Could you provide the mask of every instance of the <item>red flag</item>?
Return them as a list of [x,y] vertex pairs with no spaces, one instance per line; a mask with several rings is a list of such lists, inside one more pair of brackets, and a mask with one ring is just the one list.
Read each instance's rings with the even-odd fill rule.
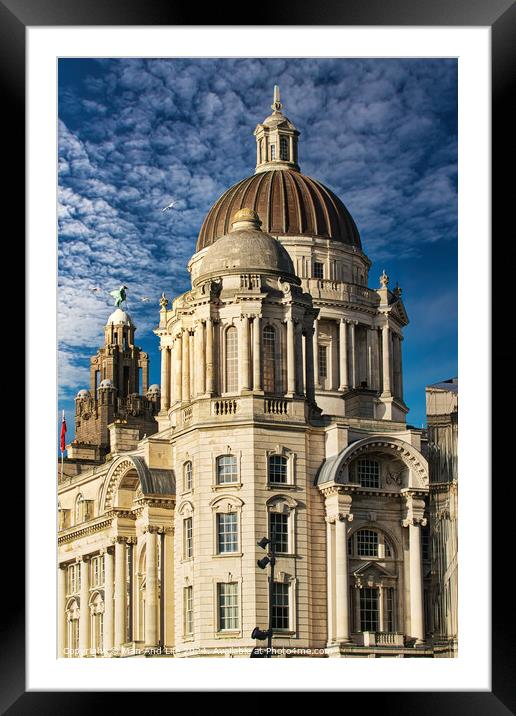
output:
[[62,416],[62,420],[60,438],[60,447],[62,454],[65,450],[66,442],[66,433],[67,429],[64,410],[63,411]]

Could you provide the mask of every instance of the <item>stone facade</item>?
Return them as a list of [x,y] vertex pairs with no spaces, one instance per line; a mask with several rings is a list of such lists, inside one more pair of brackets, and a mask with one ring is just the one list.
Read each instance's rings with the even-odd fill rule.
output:
[[427,387],[426,392],[428,435],[428,455],[430,484],[429,505],[431,532],[431,553],[432,559],[431,582],[432,607],[431,620],[435,656],[456,656],[458,647],[458,469],[457,461],[458,451],[458,382],[456,378]]
[[[377,289],[368,288],[369,263],[341,201],[299,173],[297,147],[299,133],[283,114],[278,92],[274,94],[273,113],[254,131],[258,142],[267,142],[267,155],[257,149],[257,173],[262,183],[215,203],[201,230],[197,251],[189,263],[193,288],[170,302],[163,296],[156,333],[161,349],[160,406],[155,434],[116,420],[109,425],[110,454],[82,470],[68,470],[59,484],[60,515],[66,513],[59,532],[59,655],[125,656],[156,653],[180,656],[246,655],[260,643],[250,636],[255,626],[268,627],[268,572],[256,563],[265,554],[257,543],[263,536],[274,537],[277,553],[273,591],[273,645],[295,654],[330,657],[433,656],[429,611],[428,508],[428,464],[421,450],[421,431],[406,426],[402,376],[402,331],[408,320],[398,288],[391,292],[385,272]],[[283,186],[286,191],[270,200],[285,218],[297,214],[295,235],[286,219],[283,232],[270,233],[270,217],[259,186]],[[287,190],[290,180],[282,172],[298,173],[299,193]],[[281,174],[269,183],[269,172]]]

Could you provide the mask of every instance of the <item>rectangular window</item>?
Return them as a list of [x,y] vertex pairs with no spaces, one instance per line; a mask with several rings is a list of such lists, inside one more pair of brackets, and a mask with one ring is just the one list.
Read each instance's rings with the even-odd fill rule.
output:
[[378,588],[365,588],[365,587],[360,590],[360,609],[361,631],[372,631],[374,632],[379,630],[378,592]]
[[219,631],[230,630],[239,630],[239,624],[238,591],[238,583],[218,583],[218,609]]
[[274,534],[274,540],[276,552],[287,554],[289,553],[289,537],[288,533],[289,521],[289,514],[271,512],[269,515],[269,536],[271,539]]
[[80,564],[75,564],[68,567],[68,594],[75,594],[79,592],[81,584],[80,575]]
[[103,556],[99,556],[92,558],[92,587],[100,586],[104,584],[104,560]]
[[193,586],[184,587],[183,594],[184,622],[183,629],[184,627],[184,636],[189,636],[193,634]]
[[276,484],[283,484],[287,483],[287,458],[280,455],[271,455],[268,460],[269,482]]
[[376,488],[380,488],[380,467],[378,461],[364,459],[357,462],[358,483],[363,487]]
[[319,345],[318,348],[318,365],[319,377],[324,379],[328,377],[327,360],[327,346]]
[[192,517],[184,518],[183,525],[183,540],[184,550],[183,559],[191,559],[193,556],[193,522]]
[[279,630],[288,630],[290,625],[289,622],[289,584],[283,583],[275,582],[273,583],[272,616],[272,628]]
[[238,333],[235,326],[230,326],[226,332],[226,392],[238,392]]
[[371,530],[362,529],[357,532],[355,536],[356,542],[357,554],[360,556],[378,556],[378,533]]
[[289,159],[289,141],[286,137],[282,136],[281,138],[280,136],[280,159],[286,161],[290,160]]
[[321,262],[314,262],[313,267],[313,277],[317,279],[324,279],[324,264]]
[[274,144],[271,144],[270,147],[270,152],[271,160],[275,160],[276,158],[276,148]]
[[219,513],[217,516],[217,539],[218,553],[238,552],[238,538],[237,527],[238,529],[237,513]]
[[192,490],[193,478],[193,470],[191,461],[187,461],[184,465],[183,469],[184,487],[185,492]]
[[228,455],[217,457],[217,484],[237,483],[237,461],[236,456]]
[[430,537],[428,525],[424,527],[421,527],[421,533],[422,555],[422,560],[430,560],[430,542],[429,537]]

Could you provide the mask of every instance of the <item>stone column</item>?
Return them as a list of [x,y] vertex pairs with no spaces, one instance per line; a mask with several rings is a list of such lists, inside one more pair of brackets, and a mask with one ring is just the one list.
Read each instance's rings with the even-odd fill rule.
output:
[[335,557],[336,565],[335,569],[336,632],[336,642],[349,642],[349,598],[348,575],[347,523],[353,519],[352,514],[340,513],[336,516],[335,527]]
[[168,346],[163,345],[160,347],[161,353],[161,408],[166,411],[170,406],[170,350]]
[[426,520],[423,516],[425,507],[425,502],[409,494],[404,497],[406,501],[404,518],[402,522],[402,527],[408,527],[409,549],[410,625],[410,636],[415,637],[417,643],[423,643],[425,638],[424,621],[423,589],[422,561],[420,527],[426,525]]
[[408,526],[409,530],[410,579],[410,597],[411,619],[411,636],[415,637],[417,643],[424,643],[424,618],[423,595],[422,570],[420,523],[412,521]]
[[190,398],[190,349],[189,331],[185,330],[184,329],[182,337],[182,400],[187,402]]
[[380,584],[378,588],[378,596],[379,618],[379,625],[378,631],[382,632],[387,631],[386,626],[384,622],[384,592],[383,585]]
[[398,338],[399,340],[398,346],[399,348],[399,352],[398,356],[399,364],[399,397],[403,402],[403,369],[402,350],[402,346],[404,338],[401,334]]
[[146,575],[145,598],[145,647],[151,647],[156,646],[158,642],[158,576],[157,533],[155,529],[149,529],[146,538]]
[[318,326],[319,320],[317,317],[314,321],[312,349],[313,380],[315,389],[320,387],[319,369],[318,368],[319,364],[318,359]]
[[327,530],[326,528],[327,536],[327,610],[328,628],[327,643],[331,644],[335,642],[335,621],[334,617],[335,613],[335,533],[334,520],[326,517]]
[[195,360],[197,368],[196,373],[196,388],[195,393],[199,396],[205,394],[206,390],[206,364],[205,341],[205,336],[204,321],[198,321],[195,335],[196,339]]
[[58,593],[57,616],[58,640],[58,658],[65,657],[68,655],[64,652],[67,646],[67,627],[66,608],[67,578],[67,567],[60,565],[58,567]]
[[126,640],[127,618],[127,586],[126,582],[127,568],[126,543],[126,538],[118,537],[115,542],[115,580],[114,591],[115,613],[114,636],[114,648],[119,651]]
[[351,363],[351,387],[356,389],[357,385],[357,376],[356,353],[356,342],[355,327],[358,322],[356,321],[350,321],[350,330],[351,334],[350,339]]
[[213,332],[213,321],[211,318],[207,318],[206,323],[206,391],[209,395],[213,395],[215,391],[214,370]]
[[103,647],[105,656],[109,656],[113,648],[114,628],[114,561],[112,548],[108,548],[105,552],[104,557],[104,611],[103,634]]
[[389,325],[388,322],[388,318],[382,329],[382,341],[383,363],[383,391],[382,395],[388,397],[392,396],[391,387],[391,342]]
[[79,652],[80,656],[87,656],[90,648],[90,623],[89,590],[90,586],[89,571],[90,564],[88,556],[83,556],[80,562],[80,577],[81,581],[80,592],[80,611],[79,634]]
[[346,392],[349,388],[348,361],[348,345],[347,322],[343,317],[339,324],[339,391]]
[[190,400],[194,397],[195,393],[195,376],[197,367],[195,353],[195,335],[194,330],[189,332],[189,392]]
[[294,326],[294,322],[291,316],[287,320],[287,394],[294,395],[296,391],[295,358]]
[[372,327],[371,332],[371,349],[372,355],[371,378],[371,388],[375,390],[379,389],[380,382],[379,377],[379,354],[378,331],[376,327]]
[[302,325],[300,321],[295,323],[295,352],[296,374],[296,383],[297,385],[296,390],[297,394],[302,396],[305,390],[304,383],[303,345]]
[[253,332],[253,391],[262,391],[261,360],[261,317],[257,315],[254,317],[252,330]]
[[249,326],[249,318],[246,314],[240,317],[239,343],[240,343],[238,352],[239,362],[239,392],[251,390],[250,361],[250,349]]
[[366,327],[366,375],[367,387],[371,390],[373,381],[372,378],[373,373],[372,362],[372,339],[371,330],[369,326]]
[[306,382],[306,399],[311,403],[315,404],[315,393],[314,370],[314,363],[313,348],[314,342],[312,334],[314,329],[310,328],[305,331],[305,360]]
[[182,368],[183,360],[182,356],[183,352],[183,337],[182,332],[179,332],[175,339],[175,350],[176,354],[175,359],[175,380],[176,392],[175,396],[178,402],[183,401],[182,378],[183,369]]

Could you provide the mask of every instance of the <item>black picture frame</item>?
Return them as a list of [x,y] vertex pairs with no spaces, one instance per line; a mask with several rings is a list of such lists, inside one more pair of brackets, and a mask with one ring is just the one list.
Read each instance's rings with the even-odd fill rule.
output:
[[[306,3],[284,0],[274,7],[275,25],[450,26],[490,26],[492,34],[492,205],[493,237],[492,264],[501,266],[506,250],[501,236],[514,234],[513,222],[506,220],[514,202],[514,186],[510,146],[513,142],[514,116],[510,111],[511,80],[515,75],[514,49],[516,34],[516,8],[513,0],[350,0],[345,2]],[[23,232],[25,182],[23,161],[25,140],[25,31],[28,26],[135,25],[199,25],[196,21],[201,13],[204,25],[234,25],[233,18],[237,17],[240,25],[263,25],[268,17],[268,6],[252,6],[253,14],[226,12],[220,5],[191,6],[158,0],[45,0],[0,0],[0,84],[2,88],[4,133],[3,153],[4,167],[10,167],[4,206],[16,220],[15,229],[18,238]],[[431,692],[368,692],[366,702],[362,693],[346,692],[342,706],[350,708],[350,699],[359,698],[363,707],[401,714],[489,714],[493,716],[515,712],[514,665],[510,610],[510,582],[496,579],[492,595],[492,692],[443,691]],[[106,707],[106,692],[27,692],[25,682],[25,617],[22,587],[24,583],[23,532],[17,525],[15,549],[4,550],[4,576],[11,590],[4,616],[0,654],[0,712],[14,715],[27,713],[52,714],[85,710],[102,713]],[[494,369],[492,375],[504,375],[500,368],[514,363],[504,307],[510,304],[510,275],[493,282],[492,328],[494,337],[501,336],[492,355],[494,364],[499,363],[500,371]],[[509,545],[512,535],[503,533],[512,520],[501,512],[501,503],[510,505],[514,486],[511,470],[502,469],[500,480],[493,479],[493,523],[492,545]],[[492,415],[503,416],[508,394],[493,384]],[[511,445],[510,420],[497,420],[496,436],[500,444]],[[504,574],[501,561],[508,557],[505,550],[493,550],[493,574]],[[18,474],[15,499],[18,506],[23,504],[23,482]],[[133,709],[142,697],[133,691],[130,696]],[[257,675],[257,691],[265,690],[263,679]],[[20,454],[31,449],[29,435]],[[489,287],[482,287],[485,299],[489,300]],[[13,244],[24,247],[17,237]],[[281,690],[281,683],[272,687]]]

